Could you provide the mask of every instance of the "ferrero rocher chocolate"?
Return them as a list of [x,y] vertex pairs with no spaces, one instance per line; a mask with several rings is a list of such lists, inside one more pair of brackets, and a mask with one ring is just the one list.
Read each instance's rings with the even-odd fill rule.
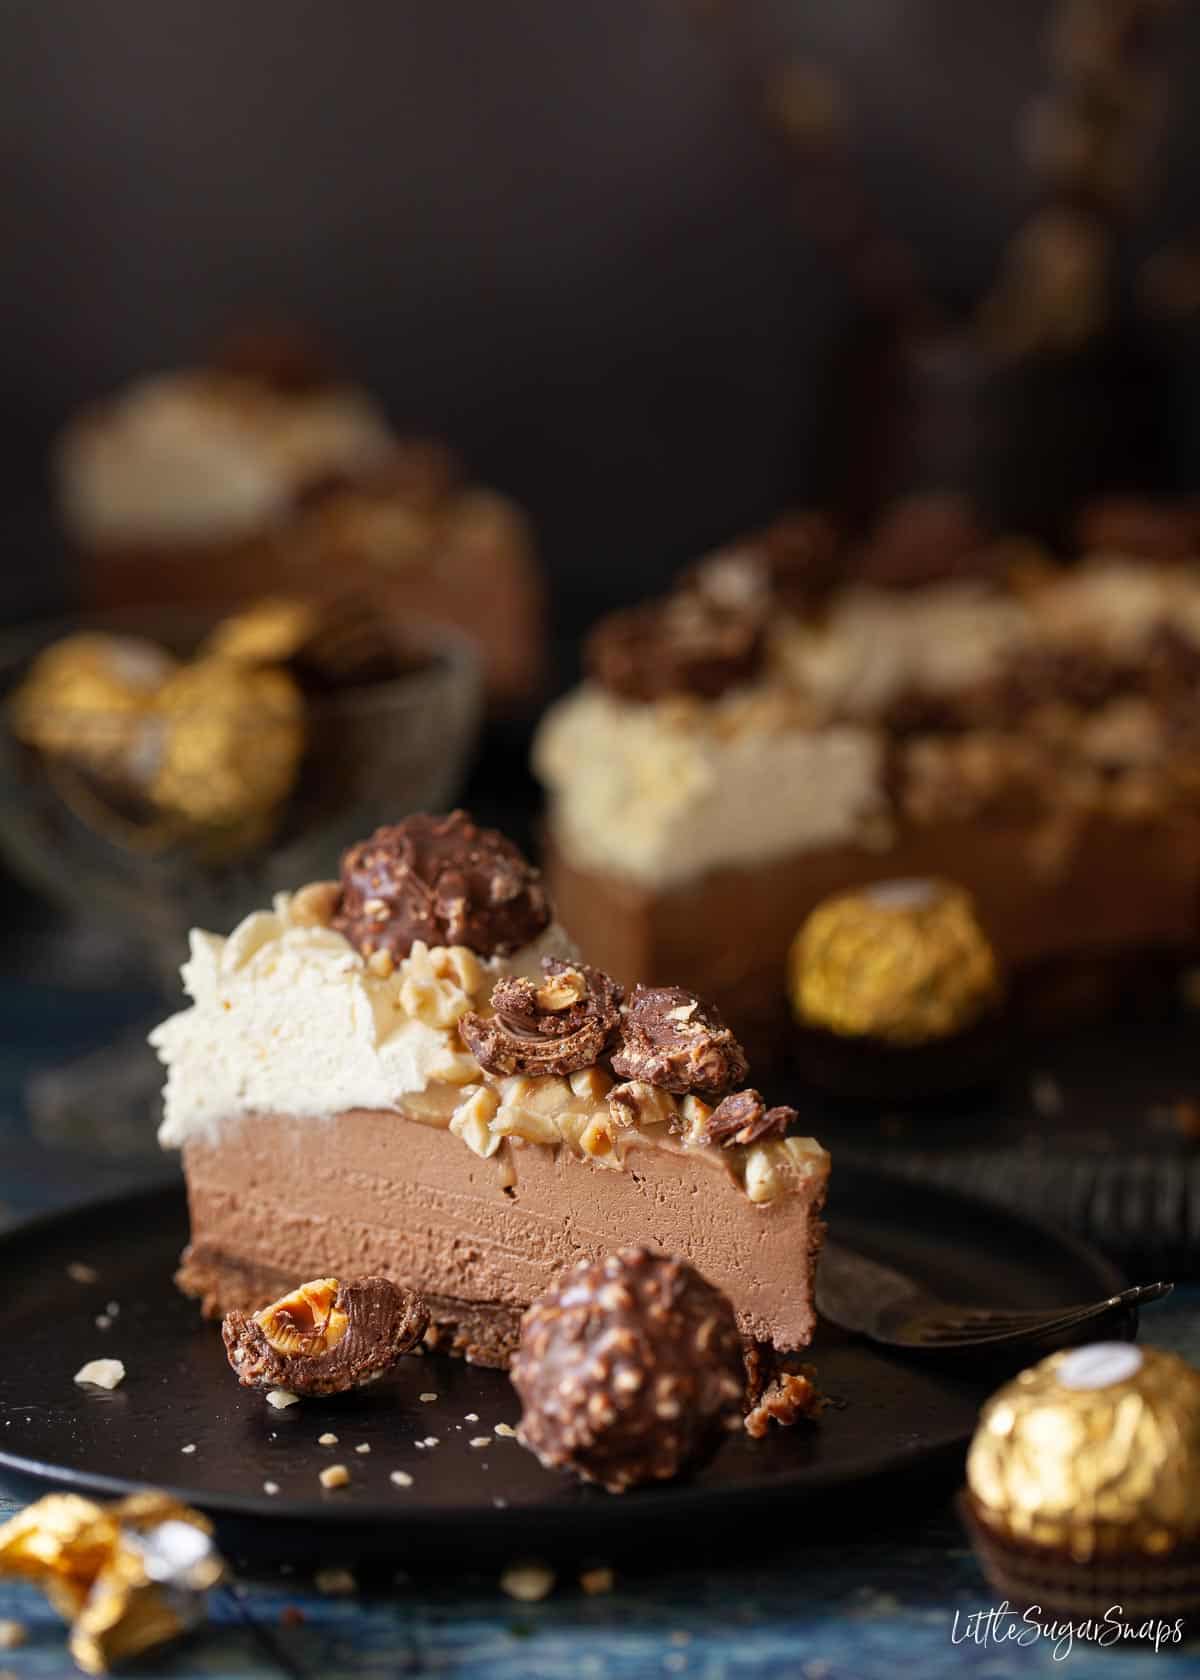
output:
[[893,881],[827,899],[811,912],[794,940],[789,957],[789,989],[793,1009],[800,1023],[846,1038],[867,1038],[898,1047],[925,1045],[943,1040],[974,1024],[998,998],[999,985],[995,958],[966,892],[950,883],[933,880]]
[[204,1618],[204,1594],[221,1580],[225,1568],[212,1542],[212,1527],[203,1516],[164,1494],[147,1491],[108,1505],[68,1494],[54,1494],[37,1501],[0,1528],[0,1575],[23,1579],[39,1586],[62,1616],[72,1624],[68,1646],[78,1666],[95,1675],[190,1630]]
[[219,658],[237,663],[275,665],[287,662],[309,643],[320,623],[320,610],[315,602],[299,597],[268,597],[221,621],[201,649],[201,657]]
[[47,755],[68,759],[100,773],[118,776],[135,775],[147,752],[151,713],[156,696],[176,665],[169,653],[139,638],[98,633],[79,633],[52,644],[38,656],[10,702],[10,724],[16,737]]
[[210,657],[183,666],[160,691],[157,710],[163,724],[162,758],[151,792],[161,809],[197,826],[229,827],[270,812],[286,798],[295,783],[305,743],[304,704],[300,688],[286,671],[270,666],[245,665]]
[[1053,1354],[999,1390],[985,1406],[968,1457],[967,1482],[975,1516],[997,1534],[1043,1547],[1064,1549],[1075,1560],[1135,1551],[1159,1558],[1183,1541],[1200,1535],[1200,1372],[1175,1354],[1118,1341],[1096,1344]]

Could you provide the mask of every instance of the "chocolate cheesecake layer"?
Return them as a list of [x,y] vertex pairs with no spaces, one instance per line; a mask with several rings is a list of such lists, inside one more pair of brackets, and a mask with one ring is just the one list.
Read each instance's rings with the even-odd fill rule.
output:
[[675,979],[712,998],[738,1031],[754,1042],[755,1029],[783,1020],[785,955],[802,920],[827,895],[889,878],[938,877],[954,880],[975,898],[979,917],[1005,969],[1031,969],[1063,959],[1109,962],[1115,953],[1152,948],[1186,950],[1200,937],[1200,818],[1185,811],[1136,823],[1093,814],[1073,833],[1063,858],[1052,855],[1053,836],[1044,822],[939,822],[907,827],[883,850],[845,844],[789,854],[749,868],[720,869],[678,886],[657,890],[575,866],[551,837],[547,849],[547,876],[557,908],[587,957],[623,982]]
[[436,1345],[482,1364],[505,1366],[515,1348],[518,1316],[568,1264],[637,1242],[690,1260],[733,1303],[742,1335],[785,1352],[807,1346],[814,1328],[813,1275],[826,1183],[824,1170],[768,1203],[752,1203],[734,1180],[720,1152],[684,1150],[673,1137],[630,1143],[622,1169],[599,1166],[569,1150],[511,1140],[509,1149],[491,1158],[479,1158],[443,1127],[393,1111],[354,1109],[327,1119],[277,1114],[233,1115],[212,1134],[197,1134],[183,1148],[193,1233],[178,1280],[212,1314],[259,1307],[298,1276],[378,1274],[419,1292],[431,1307]]

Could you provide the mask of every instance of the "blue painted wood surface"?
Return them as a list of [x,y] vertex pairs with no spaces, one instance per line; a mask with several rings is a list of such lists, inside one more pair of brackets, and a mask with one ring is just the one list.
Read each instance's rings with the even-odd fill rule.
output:
[[[564,1573],[552,1595],[536,1605],[517,1604],[500,1590],[496,1577],[472,1575],[470,1537],[464,1534],[462,1571],[387,1581],[348,1597],[323,1595],[298,1576],[240,1579],[214,1597],[212,1620],[203,1633],[137,1668],[146,1677],[236,1677],[245,1680],[287,1675],[337,1680],[380,1680],[401,1674],[433,1674],[479,1680],[640,1680],[640,1676],[797,1677],[801,1680],[1012,1680],[1064,1674],[1072,1680],[1181,1680],[1200,1671],[1200,1647],[1103,1650],[1083,1643],[1057,1654],[1045,1642],[974,1644],[966,1619],[995,1603],[946,1503],[916,1511],[864,1505],[863,1531],[849,1543],[800,1534],[788,1552],[759,1556],[754,1533],[715,1533],[712,1547],[721,1564],[624,1573],[615,1555],[616,1589],[600,1597],[584,1594],[573,1575]],[[39,1142],[29,1127],[23,1095],[30,1072],[105,1042],[147,1007],[144,1000],[0,983],[0,1222],[138,1178],[148,1158],[108,1159]],[[34,1590],[0,1582],[0,1616],[26,1625],[26,1643],[0,1655],[0,1679],[45,1680],[71,1673],[62,1624]],[[1200,1361],[1200,1288],[1192,1286],[1146,1316],[1144,1335]],[[20,1507],[13,1487],[0,1480],[0,1519]],[[20,1356],[0,1342],[0,1358]]]

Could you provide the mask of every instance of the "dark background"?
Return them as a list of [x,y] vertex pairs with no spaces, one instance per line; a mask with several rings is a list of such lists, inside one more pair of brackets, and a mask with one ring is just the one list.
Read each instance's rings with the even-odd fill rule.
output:
[[[871,493],[913,476],[902,442],[865,445],[887,400],[878,384],[847,385],[847,370],[865,335],[863,293],[796,203],[795,181],[737,67],[739,50],[698,0],[209,0],[205,5],[143,0],[10,0],[0,8],[0,186],[5,231],[0,266],[0,419],[6,477],[5,610],[47,605],[70,586],[45,530],[44,457],[52,432],[75,406],[142,371],[187,361],[231,321],[285,317],[327,328],[351,371],[381,393],[397,423],[448,435],[482,477],[515,493],[534,510],[553,577],[558,635],[568,639],[603,606],[657,587],[685,557],[789,502],[842,487],[857,450],[872,457]],[[848,99],[853,166],[880,219],[926,277],[938,324],[953,323],[982,292],[1038,190],[1017,138],[1024,111],[1048,82],[1046,34],[1053,8],[1036,0],[731,0],[741,42],[758,65],[813,59],[834,70]],[[1052,429],[1043,477],[1193,487],[1195,331],[1154,329],[1135,310],[1139,264],[1194,223],[1200,15],[1182,4],[1155,26],[1168,115],[1134,218],[1120,230],[1122,316]],[[1066,468],[1057,457],[1061,433],[1106,423]],[[1036,442],[1020,473],[1039,477]]]

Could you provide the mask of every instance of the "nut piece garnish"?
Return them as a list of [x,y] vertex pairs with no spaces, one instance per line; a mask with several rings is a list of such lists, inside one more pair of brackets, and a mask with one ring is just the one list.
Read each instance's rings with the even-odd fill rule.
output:
[[525,1562],[512,1565],[503,1572],[500,1579],[501,1588],[510,1597],[526,1602],[536,1602],[546,1597],[553,1589],[556,1579],[554,1571],[537,1562]]
[[0,1650],[11,1650],[15,1649],[24,1643],[27,1637],[27,1630],[24,1624],[12,1619],[2,1619],[0,1623]]
[[111,1358],[101,1358],[85,1363],[76,1373],[73,1380],[76,1384],[94,1386],[109,1390],[115,1389],[123,1380],[126,1374],[122,1360]]
[[742,1048],[715,1008],[680,987],[649,987],[637,985],[623,1013],[619,1046],[612,1058],[612,1069],[624,1079],[641,1081],[680,1095],[691,1093],[716,1097],[745,1080],[749,1066]]
[[745,1378],[741,1340],[733,1310],[726,1298],[685,1262],[638,1247],[575,1265],[526,1311],[511,1376],[524,1407],[517,1435],[548,1468],[568,1469],[617,1493],[642,1482],[670,1478],[709,1453],[727,1430],[740,1428]]
[[73,1281],[83,1284],[92,1284],[98,1281],[99,1274],[95,1267],[88,1264],[76,1261],[69,1264],[66,1268],[67,1273]]
[[602,1566],[583,1571],[579,1577],[579,1584],[584,1593],[590,1596],[608,1593],[614,1588],[614,1571],[609,1567]]
[[335,911],[341,887],[337,881],[318,881],[301,888],[292,895],[288,909],[291,922],[298,927],[312,926],[329,927]]
[[801,1419],[814,1420],[820,1415],[822,1400],[811,1378],[803,1373],[781,1372],[766,1388],[756,1404],[745,1416],[745,1430],[754,1438],[761,1438],[767,1434],[771,1422],[775,1421],[782,1427],[790,1427]]
[[319,1473],[319,1480],[322,1486],[328,1489],[336,1489],[347,1485],[350,1481],[350,1475],[346,1466],[337,1462],[324,1468]]
[[749,1144],[785,1137],[788,1128],[800,1118],[794,1109],[782,1105],[767,1109],[758,1091],[747,1089],[726,1096],[708,1118],[700,1141],[726,1147]]
[[429,1322],[428,1310],[418,1298],[384,1278],[370,1277],[347,1283],[327,1278],[307,1283],[251,1316],[236,1309],[227,1314],[221,1329],[228,1357],[243,1387],[285,1389],[296,1395],[323,1395],[344,1392],[377,1379],[418,1344]]
[[352,1572],[344,1568],[331,1567],[316,1570],[313,1579],[318,1592],[324,1595],[348,1595],[357,1591],[357,1581]]
[[281,1388],[272,1388],[266,1395],[267,1402],[274,1408],[282,1410],[299,1403],[299,1395],[289,1390]]
[[466,1014],[459,1025],[463,1038],[479,1063],[488,1072],[500,1075],[569,1075],[595,1064],[609,1045],[619,1024],[622,989],[606,974],[585,964],[570,964],[554,958],[542,958],[543,980],[541,986],[524,977],[504,977],[497,981],[490,998],[492,1015]]

